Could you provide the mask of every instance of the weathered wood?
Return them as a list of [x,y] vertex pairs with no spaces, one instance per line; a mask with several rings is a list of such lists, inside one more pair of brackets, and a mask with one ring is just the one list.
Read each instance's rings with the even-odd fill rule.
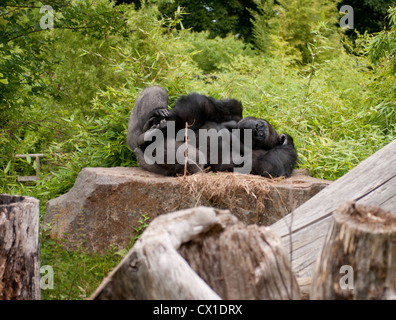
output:
[[353,202],[345,202],[333,214],[331,228],[317,262],[312,279],[310,299],[396,299],[396,217],[378,207],[357,205]]
[[40,264],[39,231],[39,202],[36,198],[0,194],[0,300],[35,300],[41,298],[40,283]]
[[18,158],[26,158],[27,156],[31,157],[35,157],[37,158],[46,156],[43,154],[16,154],[15,157]]
[[274,235],[268,227],[260,227],[253,225],[247,227],[239,223],[230,226],[223,230],[212,231],[204,237],[181,246],[179,251],[201,278],[221,297],[228,300],[242,299],[267,300],[300,299],[299,287],[295,276],[290,267],[286,252],[282,246],[278,237]]
[[280,240],[266,227],[251,226],[246,227],[234,216],[229,211],[203,207],[198,207],[159,216],[151,223],[127,255],[102,283],[91,297],[91,299],[254,299],[299,299],[298,285],[289,265],[286,255],[280,244]]
[[34,176],[18,176],[18,181],[23,182],[36,181],[40,179],[39,173],[40,167],[40,157],[44,157],[46,155],[42,154],[17,154],[16,153],[15,158],[20,158],[35,157],[36,163],[36,175]]
[[374,154],[348,173],[331,184],[285,217],[273,224],[271,228],[282,240],[283,244],[292,258],[292,266],[298,278],[312,278],[314,264],[323,245],[324,239],[331,225],[331,215],[334,210],[345,201],[355,201],[359,204],[374,205],[390,211],[392,214],[396,214],[396,140],[395,140]]

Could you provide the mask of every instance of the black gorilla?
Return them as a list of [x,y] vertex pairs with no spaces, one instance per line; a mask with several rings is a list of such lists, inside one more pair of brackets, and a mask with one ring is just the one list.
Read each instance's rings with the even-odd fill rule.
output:
[[[202,129],[211,130],[219,133],[215,138],[215,151],[208,146],[213,142],[206,136],[193,135],[188,146],[187,172],[193,173],[201,171],[205,168],[209,168],[213,171],[234,171],[244,166],[241,162],[241,157],[251,160],[251,165],[248,172],[240,171],[244,173],[250,173],[269,177],[290,176],[297,162],[297,155],[292,138],[285,134],[279,135],[275,130],[266,120],[249,117],[242,119],[242,104],[235,99],[219,100],[195,93],[179,98],[174,108],[169,113],[167,108],[168,96],[165,90],[159,87],[151,87],[144,90],[136,102],[129,122],[127,139],[129,147],[136,153],[140,164],[146,170],[166,175],[175,175],[183,173],[185,166],[183,162],[170,162],[152,163],[144,156],[144,152],[152,149],[152,138],[164,136],[163,141],[166,146],[160,149],[165,155],[165,159],[174,159],[181,152],[177,150],[185,146],[184,135],[181,140],[169,135],[168,129],[172,123],[176,132],[185,129],[187,123],[190,132],[197,133]],[[229,144],[233,141],[237,141],[239,145],[236,152],[231,151],[230,145],[219,143],[225,139]],[[251,138],[250,143],[246,144],[246,137],[250,132]],[[218,156],[215,162],[211,156],[214,152]],[[227,155],[227,151],[233,155]]]

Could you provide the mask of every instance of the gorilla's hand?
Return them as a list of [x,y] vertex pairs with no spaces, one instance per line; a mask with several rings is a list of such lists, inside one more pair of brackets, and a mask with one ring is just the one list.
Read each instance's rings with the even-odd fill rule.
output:
[[169,115],[169,111],[166,109],[160,109],[156,110],[156,111],[154,115],[161,118],[167,118]]
[[164,109],[159,109],[155,110],[151,113],[149,118],[145,123],[142,129],[143,133],[149,130],[150,129],[157,129],[155,128],[161,129],[165,129],[166,127],[166,120],[169,116],[169,112],[168,110],[163,108]]

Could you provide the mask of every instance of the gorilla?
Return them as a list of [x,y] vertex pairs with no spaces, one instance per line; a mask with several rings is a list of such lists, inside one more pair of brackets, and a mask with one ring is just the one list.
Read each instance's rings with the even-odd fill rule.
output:
[[[213,171],[237,171],[246,167],[242,165],[241,159],[250,159],[251,163],[248,171],[238,171],[269,177],[290,176],[297,162],[297,155],[292,137],[286,134],[279,135],[271,125],[266,120],[249,117],[242,119],[242,106],[239,101],[232,99],[219,100],[196,93],[180,97],[172,110],[168,111],[168,94],[163,88],[155,86],[145,89],[136,101],[129,122],[127,136],[127,142],[132,151],[136,153],[139,164],[146,170],[172,176],[183,173],[185,165],[189,173],[196,173],[208,168]],[[167,160],[175,160],[178,156],[187,161],[151,161],[144,156],[151,152],[155,156],[162,152]],[[170,127],[177,132],[183,132],[187,125],[189,134],[186,142],[184,134],[177,138],[169,134]],[[214,136],[196,136],[203,129],[207,132],[216,132],[214,140],[210,140]],[[238,148],[230,150],[230,143],[237,141]],[[162,142],[162,147],[155,150],[151,146]],[[216,155],[214,162],[211,155]],[[186,145],[188,151],[185,159]]]
[[[171,138],[163,137],[162,143],[168,147],[163,149],[164,159],[163,163],[152,163],[145,155],[145,150],[150,144],[150,137],[156,134],[160,126],[165,124],[166,119],[169,115],[168,109],[168,94],[164,89],[158,86],[154,86],[145,89],[135,102],[135,105],[131,113],[127,131],[127,143],[129,147],[136,155],[138,162],[142,168],[148,171],[169,176],[175,176],[184,172],[185,164],[178,163],[174,161],[167,161],[168,158],[175,158],[177,151],[184,143]],[[189,159],[186,164],[188,173],[194,173],[202,171],[203,165],[197,164]],[[195,159],[200,157],[199,151],[193,148],[189,148],[189,154],[195,154]],[[158,140],[162,136],[157,136]]]

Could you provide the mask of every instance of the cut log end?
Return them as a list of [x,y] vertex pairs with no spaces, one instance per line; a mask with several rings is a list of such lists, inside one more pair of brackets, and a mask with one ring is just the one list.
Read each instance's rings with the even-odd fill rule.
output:
[[318,258],[312,279],[311,294],[311,299],[396,299],[396,217],[378,207],[357,205],[351,201],[341,205],[333,214],[333,219],[331,227],[321,253]]
[[351,228],[356,228],[362,231],[373,233],[391,233],[396,232],[396,217],[389,212],[384,210],[379,207],[375,206],[368,206],[358,205],[354,202],[344,202],[333,214],[333,216],[336,221],[341,224],[347,224]]

